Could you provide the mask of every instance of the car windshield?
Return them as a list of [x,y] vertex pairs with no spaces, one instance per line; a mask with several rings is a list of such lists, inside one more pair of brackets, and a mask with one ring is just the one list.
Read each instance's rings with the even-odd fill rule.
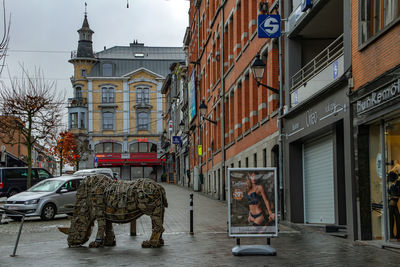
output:
[[28,190],[26,191],[35,192],[51,192],[57,189],[64,181],[58,180],[45,180],[35,185]]

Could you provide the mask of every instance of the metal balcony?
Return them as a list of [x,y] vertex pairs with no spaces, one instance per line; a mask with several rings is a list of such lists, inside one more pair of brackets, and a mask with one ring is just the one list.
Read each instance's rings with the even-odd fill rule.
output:
[[343,53],[344,46],[343,45],[343,33],[325,49],[314,58],[295,74],[292,76],[290,86],[291,84],[290,91],[294,91],[299,87],[305,84],[340,57]]

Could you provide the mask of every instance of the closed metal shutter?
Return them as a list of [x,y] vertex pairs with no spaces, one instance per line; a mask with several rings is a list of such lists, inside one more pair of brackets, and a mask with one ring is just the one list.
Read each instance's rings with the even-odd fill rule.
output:
[[333,141],[331,135],[310,143],[304,144],[303,151],[303,164],[304,202],[304,207],[305,223],[324,223],[331,224],[335,223],[334,187],[333,160]]

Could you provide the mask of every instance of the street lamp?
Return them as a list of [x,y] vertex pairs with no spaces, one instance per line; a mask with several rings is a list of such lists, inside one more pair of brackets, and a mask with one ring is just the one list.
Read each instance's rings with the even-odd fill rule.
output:
[[256,56],[251,67],[252,72],[255,79],[257,83],[257,86],[261,86],[265,87],[270,90],[277,94],[279,94],[279,90],[264,84],[259,81],[263,79],[266,64],[260,59],[260,55],[256,55]]
[[179,125],[181,132],[183,132],[185,127],[185,125],[183,121],[181,120]]
[[207,106],[204,101],[204,99],[199,106],[200,114],[202,119],[206,120],[216,125],[217,125],[217,122],[207,118],[206,116],[205,118],[205,115],[207,111]]

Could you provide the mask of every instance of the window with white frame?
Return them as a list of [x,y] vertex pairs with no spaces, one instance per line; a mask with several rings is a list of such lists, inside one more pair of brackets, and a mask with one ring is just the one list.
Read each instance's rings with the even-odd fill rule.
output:
[[137,87],[136,98],[136,103],[150,104],[149,103],[149,88],[143,87],[139,87],[138,89]]
[[70,116],[70,128],[78,128],[78,113],[71,113]]
[[361,45],[378,34],[394,21],[400,18],[400,0],[359,0],[359,40]]
[[103,130],[113,130],[114,128],[114,114],[111,112],[103,112],[102,117]]
[[149,114],[145,112],[141,112],[139,113],[138,114],[138,130],[148,130],[149,120]]
[[75,87],[75,98],[82,98],[82,88],[80,87]]
[[114,91],[115,91],[113,87],[102,87],[101,89],[102,99],[102,103],[114,103],[115,98],[114,97]]
[[86,120],[85,112],[81,112],[80,121],[80,127],[81,129],[85,129],[85,118]]

